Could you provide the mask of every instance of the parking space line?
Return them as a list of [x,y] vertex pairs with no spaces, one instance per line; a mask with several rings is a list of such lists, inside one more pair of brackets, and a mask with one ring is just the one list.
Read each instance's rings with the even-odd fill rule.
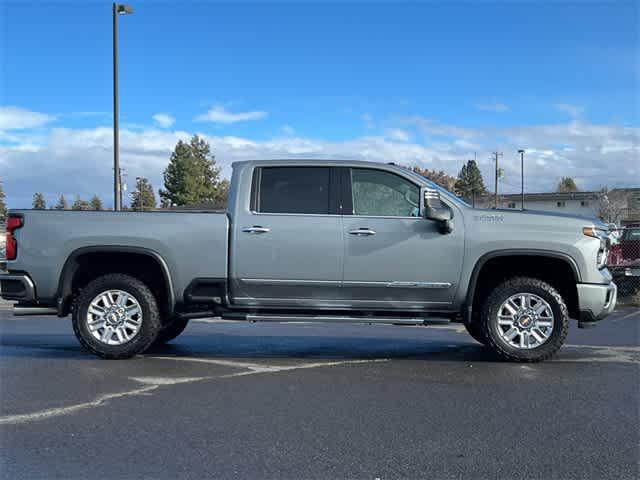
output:
[[380,362],[388,361],[388,359],[358,360],[346,360],[342,361],[307,363],[291,365],[274,365],[239,362],[217,359],[175,357],[144,357],[152,359],[199,362],[244,369],[244,371],[230,374],[215,376],[170,378],[172,377],[127,377],[130,379],[148,386],[127,391],[100,395],[94,400],[63,407],[52,408],[24,414],[9,415],[0,417],[0,425],[29,423],[41,420],[68,415],[84,410],[102,406],[114,399],[151,394],[160,387],[191,383],[208,380],[223,379],[255,374],[274,373],[286,371],[353,364]]
[[102,395],[91,401],[68,406],[48,409],[25,414],[9,415],[0,417],[0,425],[28,423],[35,421],[44,420],[49,418],[72,414],[78,411],[102,406],[110,400],[131,396],[137,396],[149,393],[157,389],[159,385],[150,385],[145,387],[123,392]]

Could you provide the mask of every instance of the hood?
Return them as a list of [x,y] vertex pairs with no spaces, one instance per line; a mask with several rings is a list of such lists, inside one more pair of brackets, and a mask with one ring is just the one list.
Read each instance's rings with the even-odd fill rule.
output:
[[511,218],[519,218],[525,220],[545,222],[545,220],[551,221],[560,219],[567,220],[575,220],[575,223],[579,222],[584,226],[593,226],[599,229],[608,230],[608,226],[595,216],[584,216],[576,214],[558,213],[546,211],[534,210],[493,209],[473,209],[473,213],[477,212],[488,215],[502,215]]

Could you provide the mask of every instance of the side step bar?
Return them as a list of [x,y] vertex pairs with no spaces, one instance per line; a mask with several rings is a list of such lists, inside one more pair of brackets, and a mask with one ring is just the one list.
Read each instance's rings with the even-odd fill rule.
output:
[[335,315],[292,314],[226,313],[222,315],[222,319],[233,320],[242,320],[254,322],[302,323],[345,323],[378,324],[413,325],[420,325],[444,323],[450,323],[450,320],[446,318],[428,317],[414,317],[410,318],[375,316],[357,316]]
[[13,306],[13,315],[18,316],[43,315],[57,315],[58,311],[57,308],[49,307],[27,307]]

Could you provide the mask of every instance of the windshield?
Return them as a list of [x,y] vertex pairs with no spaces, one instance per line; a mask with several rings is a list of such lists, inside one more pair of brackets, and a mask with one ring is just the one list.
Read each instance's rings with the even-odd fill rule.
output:
[[461,204],[469,208],[472,208],[472,206],[462,199],[454,194],[443,188],[427,178],[411,170],[407,169],[406,171],[414,177],[418,179],[422,182],[427,182],[430,188],[436,190],[443,196],[447,198],[456,203]]

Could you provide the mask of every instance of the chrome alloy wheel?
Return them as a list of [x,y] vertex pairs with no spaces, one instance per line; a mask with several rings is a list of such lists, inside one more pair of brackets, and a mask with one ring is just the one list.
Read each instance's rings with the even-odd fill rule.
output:
[[91,302],[87,312],[86,321],[89,332],[99,341],[108,345],[122,345],[133,339],[140,330],[143,318],[141,306],[135,297],[123,290],[107,290],[97,295]]
[[497,314],[498,332],[502,340],[510,346],[520,349],[530,349],[538,347],[548,340],[553,331],[554,323],[554,315],[551,307],[548,302],[536,295],[529,293],[519,293],[511,296],[501,304]]

